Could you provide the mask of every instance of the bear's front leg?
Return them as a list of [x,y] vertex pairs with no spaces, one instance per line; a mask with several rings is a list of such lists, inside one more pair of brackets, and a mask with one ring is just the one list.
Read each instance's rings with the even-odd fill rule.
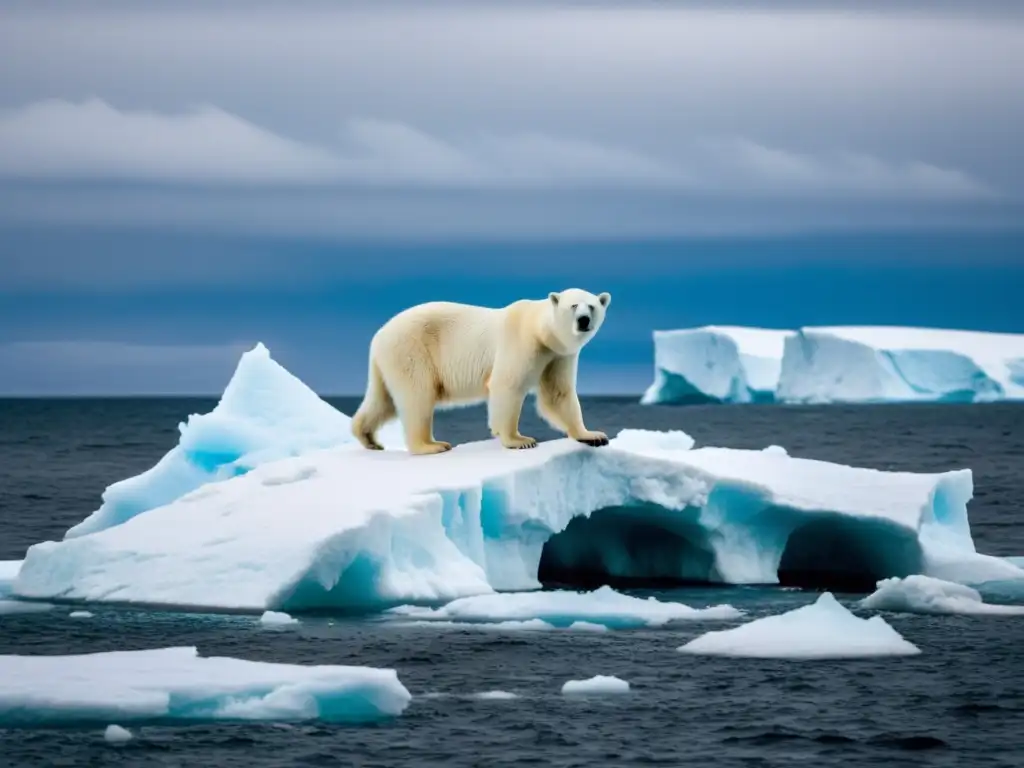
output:
[[518,427],[526,392],[524,388],[508,385],[497,385],[492,379],[488,402],[489,426],[492,434],[498,437],[505,448],[514,449],[527,449],[536,447],[538,441],[534,438],[520,434]]
[[555,428],[564,431],[570,438],[582,443],[596,447],[610,444],[606,433],[587,429],[583,421],[581,406],[576,391],[576,357],[557,358],[547,366],[541,377],[537,395],[538,409],[542,417]]

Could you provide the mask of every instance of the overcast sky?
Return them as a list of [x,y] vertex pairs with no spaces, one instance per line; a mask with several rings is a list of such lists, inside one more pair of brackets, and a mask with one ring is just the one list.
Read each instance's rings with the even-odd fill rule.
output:
[[[402,302],[452,296],[504,301],[515,288],[539,293],[573,284],[650,299],[658,308],[615,302],[625,339],[594,362],[610,370],[647,365],[631,339],[649,340],[650,323],[739,322],[737,317],[708,317],[717,297],[702,296],[710,311],[681,315],[663,290],[711,270],[756,268],[788,273],[840,262],[878,269],[915,264],[919,270],[982,268],[994,286],[1019,279],[1024,188],[1024,17],[1014,3],[871,2],[691,3],[134,2],[19,2],[6,2],[0,32],[0,306],[0,391],[166,387],[167,370],[195,369],[172,389],[219,389],[241,346],[277,332],[280,350],[332,391],[359,389],[367,332]],[[783,313],[753,292],[743,322],[836,321],[811,308]],[[943,318],[862,303],[840,314],[934,324]],[[915,234],[914,246],[832,248],[829,238]],[[1019,314],[990,315],[949,314],[948,323],[1022,330]],[[336,334],[294,320],[329,284],[332,311],[305,320],[334,327]],[[358,356],[358,365],[317,367],[324,355]],[[815,236],[822,247],[767,247]],[[675,248],[626,247],[653,240],[678,243]],[[617,247],[571,250],[580,240]],[[150,354],[154,344],[174,346],[166,356]]]

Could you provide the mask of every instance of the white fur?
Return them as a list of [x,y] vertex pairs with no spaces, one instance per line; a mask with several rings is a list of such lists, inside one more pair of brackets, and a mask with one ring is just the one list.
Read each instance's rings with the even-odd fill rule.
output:
[[607,435],[586,429],[576,391],[578,354],[601,327],[611,298],[607,292],[598,296],[579,289],[569,289],[540,300],[521,300],[499,309],[447,302],[424,303],[398,313],[380,328],[370,343],[368,383],[364,399],[352,422],[353,435],[367,448],[380,450],[376,430],[398,415],[401,419],[410,453],[429,454],[450,450],[451,444],[433,438],[433,413],[437,406],[467,405],[487,401],[490,430],[508,448],[533,448],[538,441],[519,433],[519,421],[526,394],[536,390],[538,412],[554,428],[579,441],[595,445],[607,444]]

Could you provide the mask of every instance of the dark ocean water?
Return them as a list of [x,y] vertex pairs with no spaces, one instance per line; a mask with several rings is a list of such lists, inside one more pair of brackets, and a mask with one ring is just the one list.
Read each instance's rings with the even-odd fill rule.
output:
[[[101,727],[54,730],[0,730],[0,766],[40,765],[207,766],[591,766],[595,765],[830,766],[868,765],[1022,766],[1024,756],[1024,618],[886,615],[888,622],[924,652],[916,657],[877,660],[796,662],[690,657],[674,651],[691,637],[728,623],[605,633],[503,632],[400,625],[369,619],[311,617],[295,628],[262,629],[253,618],[96,609],[92,619],[71,620],[60,606],[48,612],[0,616],[0,654],[58,654],[196,644],[203,654],[287,662],[361,664],[396,668],[415,698],[403,717],[373,727],[255,724],[132,727],[136,738],[120,748],[104,743]],[[974,471],[975,497],[969,509],[978,550],[995,555],[1024,555],[1024,407],[1018,405],[833,407],[641,407],[631,400],[591,398],[584,401],[588,425],[613,433],[624,427],[684,429],[702,444],[757,448],[780,443],[794,455],[883,469],[934,471],[968,467]],[[56,537],[97,507],[105,486],[149,467],[177,441],[177,423],[193,412],[209,411],[214,400],[0,400],[0,558],[20,558],[31,543]],[[814,593],[791,590],[691,588],[655,592],[695,606],[727,601],[757,617],[812,602]],[[627,696],[573,700],[559,695],[565,679],[612,674],[630,681],[633,691]],[[456,442],[487,437],[483,413],[474,409],[440,414],[436,436]],[[471,695],[493,689],[520,694],[513,700],[478,700]],[[523,430],[541,437],[553,436],[529,415]],[[333,403],[350,414],[357,401],[341,399]]]

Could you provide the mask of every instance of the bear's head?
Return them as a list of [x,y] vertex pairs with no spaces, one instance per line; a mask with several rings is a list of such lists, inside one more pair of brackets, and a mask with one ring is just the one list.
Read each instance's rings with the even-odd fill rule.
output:
[[570,288],[557,293],[550,293],[549,297],[553,318],[553,330],[559,337],[572,346],[582,347],[595,335],[603,323],[611,297],[607,292],[596,295],[580,289]]

